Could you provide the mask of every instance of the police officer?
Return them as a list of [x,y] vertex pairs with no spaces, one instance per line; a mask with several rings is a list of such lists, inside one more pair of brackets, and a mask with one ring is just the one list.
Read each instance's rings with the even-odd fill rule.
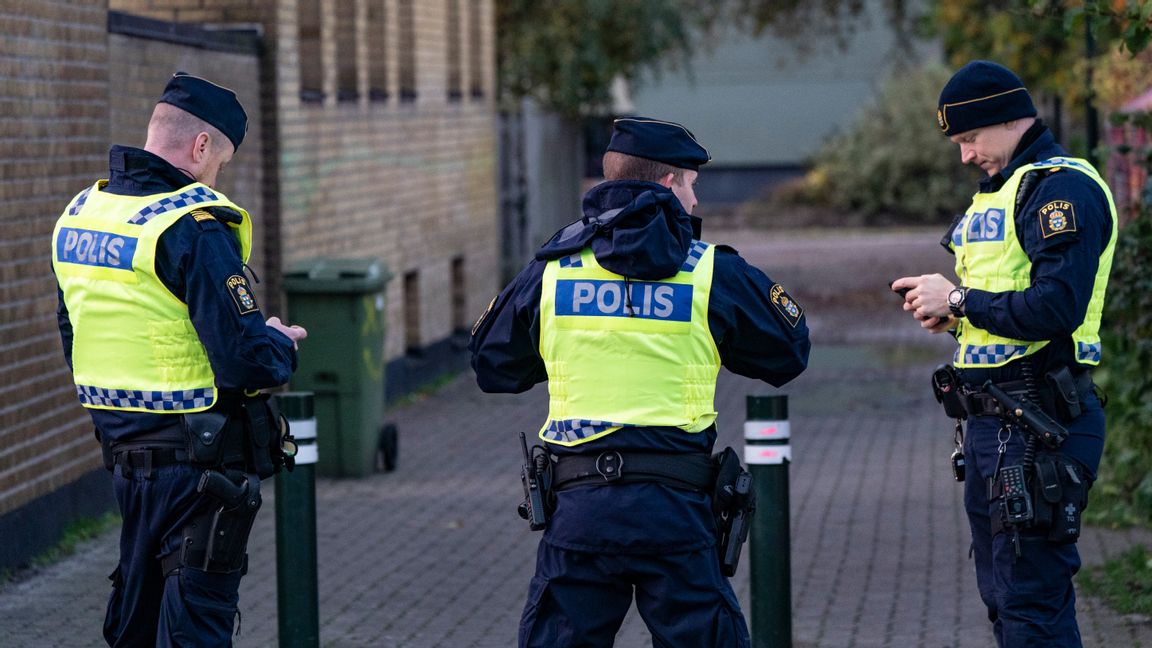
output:
[[150,118],[145,148],[111,147],[109,176],[78,193],[60,216],[53,237],[53,265],[59,286],[58,323],[80,401],[92,417],[123,517],[119,564],[111,576],[112,588],[102,633],[110,646],[229,646],[237,610],[239,581],[246,568],[246,542],[259,502],[259,485],[280,445],[271,414],[255,390],[285,384],[296,365],[295,344],[306,336],[304,329],[262,317],[245,272],[253,238],[249,214],[213,187],[221,170],[231,160],[247,129],[247,116],[232,90],[180,71],[170,79]]
[[[964,502],[970,523],[979,590],[999,646],[1080,646],[1072,578],[1081,565],[1075,542],[1089,484],[1095,479],[1104,441],[1105,419],[1089,373],[1101,361],[1100,319],[1117,233],[1116,211],[1108,187],[1087,160],[1069,158],[1040,119],[1021,80],[1003,65],[975,60],[957,71],[939,95],[938,121],[943,133],[959,146],[962,163],[978,165],[985,173],[969,209],[954,223],[943,244],[955,255],[959,286],[938,274],[897,279],[892,288],[907,289],[904,307],[931,333],[950,331],[959,343],[954,360],[966,399],[969,420],[963,449],[966,466]],[[979,392],[987,380],[1008,392],[1040,401],[1044,411],[1071,433],[1049,459],[1025,457],[1029,432],[997,415],[1003,410]],[[1026,479],[1033,490],[1038,482],[1064,496],[1051,504],[1032,490],[1033,522],[1013,520],[1023,506],[1003,484],[1015,466],[1034,464]],[[1037,522],[1045,506],[1058,508],[1051,529]]]
[[700,241],[700,219],[690,215],[697,202],[693,185],[709,154],[682,125],[652,119],[618,118],[603,163],[606,181],[585,194],[582,218],[562,229],[536,253],[536,258],[498,295],[474,328],[470,348],[479,387],[486,392],[519,393],[548,380],[549,415],[539,432],[549,456],[556,501],[542,538],[518,634],[521,647],[611,646],[633,598],[657,646],[748,646],[748,628],[716,554],[709,457],[716,437],[714,395],[720,364],[736,373],[781,386],[805,370],[810,347],[804,312],[782,287],[743,260],[733,248]]

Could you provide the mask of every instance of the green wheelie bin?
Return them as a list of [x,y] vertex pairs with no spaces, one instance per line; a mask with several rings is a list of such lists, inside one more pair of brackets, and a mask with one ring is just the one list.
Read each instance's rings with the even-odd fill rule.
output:
[[318,451],[317,474],[329,477],[362,477],[374,472],[384,412],[384,384],[385,286],[391,275],[382,263],[375,259],[316,258],[293,263],[285,273],[284,282],[289,322],[303,326],[308,332],[308,338],[299,346],[299,366],[291,381],[292,390],[314,392]]

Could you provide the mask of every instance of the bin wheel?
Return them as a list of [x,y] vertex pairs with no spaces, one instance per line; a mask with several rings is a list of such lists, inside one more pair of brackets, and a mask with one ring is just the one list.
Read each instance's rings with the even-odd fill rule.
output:
[[386,472],[390,472],[396,469],[398,454],[398,431],[395,425],[391,423],[387,423],[382,426],[379,434],[377,452],[377,469]]

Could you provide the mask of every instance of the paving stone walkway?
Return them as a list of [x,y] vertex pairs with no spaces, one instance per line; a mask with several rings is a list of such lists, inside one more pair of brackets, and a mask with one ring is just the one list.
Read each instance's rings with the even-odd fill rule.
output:
[[[925,334],[903,314],[885,282],[903,274],[947,270],[948,260],[935,243],[939,232],[917,230],[859,233],[711,232],[709,240],[732,243],[786,287],[807,310],[815,347],[809,371],[781,390],[723,372],[717,400],[721,444],[740,448],[746,394],[788,393],[794,460],[790,467],[794,645],[798,648],[904,647],[973,648],[994,645],[975,589],[959,486],[950,477],[951,428],[927,389],[927,373],[950,354],[950,340]],[[399,469],[361,479],[320,479],[317,488],[321,644],[327,647],[435,648],[446,647],[508,648],[513,645],[538,539],[513,512],[520,495],[518,431],[535,432],[547,408],[543,385],[522,396],[483,395],[466,373],[432,394],[391,409],[387,416],[400,427]],[[0,646],[98,647],[108,573],[114,568],[117,535],[113,532],[83,545],[75,555],[16,583],[0,586]],[[250,544],[251,570],[242,587],[242,628],[236,647],[277,646],[274,499],[270,486]],[[1093,600],[1081,597],[1078,610],[1086,646],[1152,647],[1152,625],[1121,618]],[[1136,543],[1152,546],[1148,532],[1089,529],[1080,545],[1087,565],[1097,564]],[[617,647],[650,646],[650,637],[634,609],[618,635]],[[747,553],[733,584],[747,611],[750,595]]]

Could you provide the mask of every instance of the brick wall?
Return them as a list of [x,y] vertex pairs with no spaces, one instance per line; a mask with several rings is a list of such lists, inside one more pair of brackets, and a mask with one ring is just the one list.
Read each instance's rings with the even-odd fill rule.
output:
[[109,95],[104,0],[45,1],[0,4],[0,114],[0,235],[0,372],[5,377],[0,383],[0,515],[74,480],[99,466],[99,450],[93,440],[89,418],[77,404],[55,323],[56,291],[50,268],[50,239],[55,220],[69,200],[106,167]]
[[[358,97],[338,101],[335,14],[328,0],[41,0],[0,6],[0,111],[0,176],[0,373],[0,522],[39,497],[83,483],[77,480],[101,466],[89,419],[77,403],[61,351],[55,320],[55,284],[50,272],[49,240],[56,217],[76,191],[105,174],[109,143],[141,144],[148,115],[165,78],[176,68],[203,73],[237,90],[253,118],[245,144],[222,180],[220,188],[256,214],[259,272],[274,292],[281,266],[312,256],[376,257],[398,277],[415,272],[419,294],[405,296],[401,279],[388,283],[387,359],[403,357],[406,339],[423,346],[441,343],[479,314],[499,287],[492,0],[356,0],[356,48],[338,48],[357,57]],[[261,23],[267,50],[258,65],[251,57],[141,39],[107,31],[107,9],[132,12],[162,20]],[[297,2],[320,2],[323,25],[320,60],[299,61],[296,22]],[[398,11],[402,1],[412,6],[416,95],[400,98]],[[448,97],[447,22],[449,1],[460,3],[460,75],[468,84],[461,96]],[[325,97],[321,102],[301,102],[298,66],[322,65]],[[382,54],[387,62],[387,96],[369,92],[369,60]],[[385,34],[368,33],[366,16],[384,14]],[[419,332],[404,331],[408,320],[419,323]],[[277,304],[279,295],[268,294],[264,304]],[[475,97],[472,79],[481,80]]]
[[179,23],[260,23],[268,11],[267,7],[276,0],[108,0],[108,8],[112,10]]
[[[427,345],[446,339],[459,324],[452,316],[452,259],[463,258],[467,320],[479,315],[499,287],[497,225],[493,0],[355,0],[355,11],[337,15],[337,3],[324,0],[110,0],[111,8],[172,21],[260,22],[269,54],[263,90],[274,94],[266,99],[265,129],[277,136],[264,142],[274,170],[264,180],[278,189],[264,201],[268,226],[275,233],[265,256],[286,266],[312,256],[381,258],[397,277],[414,270],[420,275],[418,299],[405,301],[401,280],[389,282],[386,357],[390,360],[404,355],[406,307],[419,308],[421,329],[414,338]],[[402,101],[399,82],[401,57],[400,8],[404,1],[412,5],[416,98]],[[462,97],[448,99],[448,2],[459,2],[461,77],[467,83]],[[302,6],[318,7],[321,21],[319,57],[300,61],[297,16]],[[321,69],[324,99],[318,103],[300,101],[300,65]],[[355,100],[340,100],[339,70],[348,66],[348,52],[355,56],[359,93]],[[372,97],[369,60],[386,60],[387,98]],[[347,37],[340,20],[354,15],[356,47],[337,47],[337,40]],[[383,12],[384,34],[371,33],[367,16]],[[473,78],[479,79],[480,96],[471,96]],[[274,294],[264,303],[279,304]]]
[[236,203],[250,212],[254,222],[254,240],[251,265],[263,282],[255,286],[258,302],[263,305],[267,299],[265,278],[269,269],[265,253],[268,218],[263,209],[263,155],[260,107],[260,63],[254,53],[216,51],[159,40],[114,33],[109,35],[109,65],[112,93],[109,110],[111,143],[143,147],[148,121],[156,102],[171,75],[178,70],[201,76],[235,91],[249,116],[249,128],[241,147],[221,175],[216,187]]
[[[472,65],[480,65],[483,96],[448,99],[447,1],[461,1],[461,20],[468,21],[467,0],[413,1],[416,84],[415,100],[401,100],[399,82],[400,38],[399,0],[376,0],[384,6],[386,31],[382,38],[360,32],[360,91],[358,100],[339,102],[336,84],[335,16],[331,3],[322,3],[322,60],[310,62],[324,69],[324,100],[316,104],[300,101],[296,2],[280,2],[275,18],[278,101],[280,107],[281,223],[286,263],[316,255],[381,258],[397,278],[387,288],[386,358],[391,359],[404,355],[406,338],[425,345],[446,339],[460,323],[452,320],[452,259],[463,258],[466,327],[498,290],[496,196],[496,153],[491,0],[480,2],[481,60],[463,57],[463,79],[470,79]],[[387,100],[374,102],[367,91],[367,58],[382,55],[387,59]],[[419,274],[419,295],[406,300],[400,277],[412,271]],[[406,321],[419,321],[421,330],[414,336],[404,328]],[[418,318],[405,317],[408,308],[419,308]],[[474,31],[463,27],[461,36],[467,40]],[[474,51],[467,42],[460,51]]]

